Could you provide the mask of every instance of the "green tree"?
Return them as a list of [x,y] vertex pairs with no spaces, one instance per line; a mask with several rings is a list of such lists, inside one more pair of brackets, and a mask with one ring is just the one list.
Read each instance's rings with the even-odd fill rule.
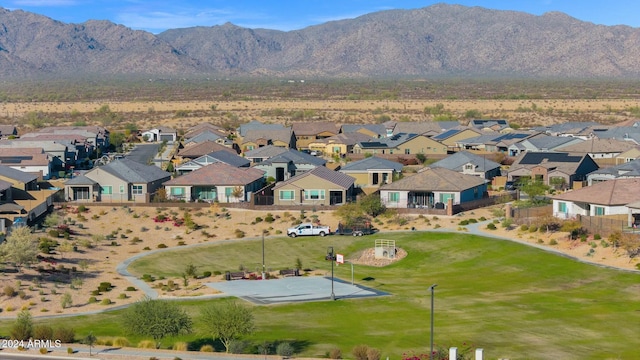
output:
[[38,249],[38,240],[33,235],[30,228],[25,226],[26,227],[14,227],[10,235],[7,237],[5,242],[0,245],[0,254],[4,254],[4,260],[12,263],[16,268],[20,269],[21,266],[30,264],[36,261],[39,250]]
[[375,217],[382,213],[386,210],[385,206],[382,202],[379,195],[375,194],[371,194],[363,197],[357,203],[364,214]]
[[112,132],[109,138],[110,144],[115,150],[116,151],[121,151],[122,149],[122,145],[124,142],[126,137],[124,133],[122,132]]
[[92,355],[92,348],[96,342],[97,340],[97,339],[93,333],[94,332],[90,332],[83,340],[82,342],[87,345],[89,346],[90,354],[91,357]]
[[45,217],[44,221],[44,225],[47,227],[54,227],[58,226],[61,222],[62,221],[60,216],[56,213],[50,213]]
[[212,303],[202,309],[201,317],[204,330],[211,334],[214,339],[219,339],[225,347],[227,353],[229,351],[229,346],[233,341],[238,339],[253,332],[255,328],[254,321],[254,316],[252,310],[236,301],[229,301],[221,303]]
[[529,177],[521,177],[518,181],[518,187],[521,191],[529,196],[529,200],[531,203],[535,203],[539,202],[538,197],[543,195],[548,191],[549,187],[540,180],[533,179]]
[[145,298],[129,307],[124,313],[122,319],[123,327],[128,334],[142,336],[149,336],[153,338],[158,349],[161,345],[162,339],[167,336],[175,336],[192,331],[192,321],[188,314],[175,303],[164,300],[156,300],[145,297]]
[[470,119],[477,119],[482,118],[482,115],[480,111],[473,109],[469,110],[468,109],[465,113],[465,118]]
[[31,315],[28,310],[22,310],[18,315],[16,320],[12,326],[10,330],[10,334],[12,339],[17,340],[27,340],[32,337],[33,331],[33,320]]

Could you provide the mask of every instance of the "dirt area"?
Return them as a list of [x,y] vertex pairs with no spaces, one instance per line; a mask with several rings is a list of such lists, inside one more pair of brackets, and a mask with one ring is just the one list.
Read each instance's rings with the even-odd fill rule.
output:
[[[153,249],[235,239],[238,231],[244,232],[245,237],[259,237],[264,230],[268,236],[282,236],[281,230],[291,225],[291,219],[298,215],[295,211],[270,213],[277,219],[272,223],[254,221],[256,217],[266,218],[268,212],[241,210],[217,206],[201,209],[194,209],[135,207],[88,207],[89,211],[79,214],[77,206],[60,210],[62,219],[66,221],[73,233],[68,241],[77,245],[77,251],[57,252],[21,272],[6,272],[0,275],[0,288],[13,287],[18,294],[12,297],[0,295],[0,317],[13,317],[22,309],[29,309],[33,316],[82,313],[100,310],[133,302],[143,297],[142,290],[126,291],[132,284],[117,273],[116,266],[126,259]],[[569,241],[566,233],[532,233],[515,229],[505,229],[498,225],[496,230],[487,230],[484,224],[480,229],[487,234],[511,238],[521,242],[550,249],[590,262],[626,269],[636,269],[637,259],[630,259],[620,250],[616,251],[601,240]],[[380,231],[408,230],[414,227],[416,231],[431,230],[437,228],[455,231],[467,231],[466,227],[458,225],[463,219],[492,219],[492,212],[488,209],[478,209],[455,217],[406,215],[384,221],[377,225]],[[160,288],[156,289],[161,297],[197,296],[213,294],[217,291],[206,286],[203,282],[222,281],[222,276],[197,280],[191,279],[188,286],[170,292]],[[399,248],[395,260],[378,260],[373,255],[373,249],[368,249],[351,257],[354,263],[376,266],[384,266],[394,261],[399,261],[406,256],[406,250]],[[208,224],[210,228],[192,231],[172,220],[159,222],[158,216],[169,218],[183,218],[185,211],[189,211],[191,217],[196,224]],[[338,222],[331,211],[320,211],[316,214],[320,223],[335,226]],[[104,282],[111,282],[112,289],[92,294]],[[63,309],[62,300],[66,293],[71,297],[71,305]],[[182,278],[162,280],[182,285]],[[47,233],[42,231],[35,233],[39,237],[46,237]],[[62,245],[68,240],[58,238]],[[97,302],[90,301],[93,296]]]

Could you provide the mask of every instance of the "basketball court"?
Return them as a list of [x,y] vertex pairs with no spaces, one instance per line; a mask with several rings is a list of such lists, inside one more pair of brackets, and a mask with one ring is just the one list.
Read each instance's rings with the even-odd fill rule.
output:
[[[264,305],[282,303],[316,301],[331,300],[332,282],[330,277],[312,276],[299,276],[265,280],[236,280],[221,282],[209,283],[205,284],[222,292],[227,295],[238,297],[256,304]],[[333,290],[336,300],[386,296],[390,294],[360,285],[353,285],[349,282],[334,278],[333,285]]]

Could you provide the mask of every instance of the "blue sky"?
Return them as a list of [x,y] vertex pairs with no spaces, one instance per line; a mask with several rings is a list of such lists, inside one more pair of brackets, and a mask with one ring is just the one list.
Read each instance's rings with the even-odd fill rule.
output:
[[228,22],[244,27],[273,29],[286,31],[299,29],[333,20],[347,19],[373,12],[391,9],[412,9],[425,7],[437,3],[446,3],[485,7],[491,9],[520,11],[538,15],[551,11],[559,11],[581,20],[606,25],[627,25],[640,28],[640,1],[636,0],[540,0],[431,1],[399,0],[241,0],[234,1],[212,0],[3,0],[0,6],[10,10],[19,9],[40,14],[68,23],[81,23],[91,19],[100,20],[107,20],[135,29],[158,33],[170,28],[177,28],[220,25]]

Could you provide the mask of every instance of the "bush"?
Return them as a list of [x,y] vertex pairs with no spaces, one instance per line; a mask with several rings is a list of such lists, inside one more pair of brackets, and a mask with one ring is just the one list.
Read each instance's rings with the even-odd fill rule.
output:
[[139,342],[137,347],[139,348],[150,349],[156,349],[156,344],[154,341],[150,340],[144,340]]
[[203,277],[206,278],[210,277],[212,275],[211,271],[204,271],[203,273]]
[[599,240],[601,239],[601,235],[599,234],[594,234],[594,240]]
[[89,304],[92,304],[97,302],[97,298],[95,296],[91,296],[88,301]]
[[67,349],[67,354],[73,354],[74,352],[73,348],[69,347]]
[[549,245],[556,245],[558,244],[556,240],[555,239],[551,239],[549,243]]
[[355,360],[368,360],[367,355],[369,348],[367,345],[356,345],[352,350],[352,354]]
[[5,296],[9,297],[13,297],[17,295],[17,293],[15,289],[12,286],[8,285],[4,287],[3,292]]
[[339,348],[335,348],[331,350],[330,350],[328,354],[328,357],[331,359],[342,359],[342,353],[340,349]]
[[162,249],[167,248],[167,245],[163,244],[165,243],[160,243],[157,247],[157,248]]
[[48,353],[48,349],[43,347],[39,349],[40,354],[44,354],[43,355]]
[[54,329],[53,336],[54,339],[59,340],[63,343],[71,343],[75,341],[75,333],[74,329],[65,327],[58,327]]
[[186,342],[177,342],[173,344],[172,349],[178,351],[188,351],[189,344]]
[[494,223],[490,223],[487,225],[487,229],[492,230],[496,230],[497,228],[495,224]]
[[229,352],[233,354],[243,354],[247,345],[244,341],[240,340],[232,340],[229,344]]
[[277,345],[276,350],[276,354],[283,357],[288,357],[292,356],[294,352],[294,348],[293,347],[290,343],[286,342],[282,342]]
[[529,230],[530,233],[534,233],[534,232],[538,231],[538,227],[534,225],[531,225],[528,230]]
[[463,220],[459,222],[458,225],[461,226],[465,226],[469,224],[469,221],[467,220]]
[[200,348],[200,352],[214,352],[214,350],[213,346],[209,345],[205,345]]
[[53,328],[50,326],[42,324],[38,325],[33,326],[33,337],[34,339],[45,340],[53,340]]
[[373,348],[369,348],[367,352],[367,359],[370,360],[380,360],[381,354],[380,350]]
[[128,287],[124,290],[127,291],[137,291],[137,289],[135,287],[131,286]]
[[523,231],[528,231],[529,229],[528,225],[524,224],[520,226],[520,230]]
[[123,293],[119,294],[118,298],[121,299],[126,299],[128,298],[127,294]]
[[126,338],[122,337],[118,337],[113,340],[113,346],[120,347],[128,347],[130,346],[130,342]]
[[101,305],[108,305],[112,304],[112,301],[110,299],[106,298],[101,301]]

